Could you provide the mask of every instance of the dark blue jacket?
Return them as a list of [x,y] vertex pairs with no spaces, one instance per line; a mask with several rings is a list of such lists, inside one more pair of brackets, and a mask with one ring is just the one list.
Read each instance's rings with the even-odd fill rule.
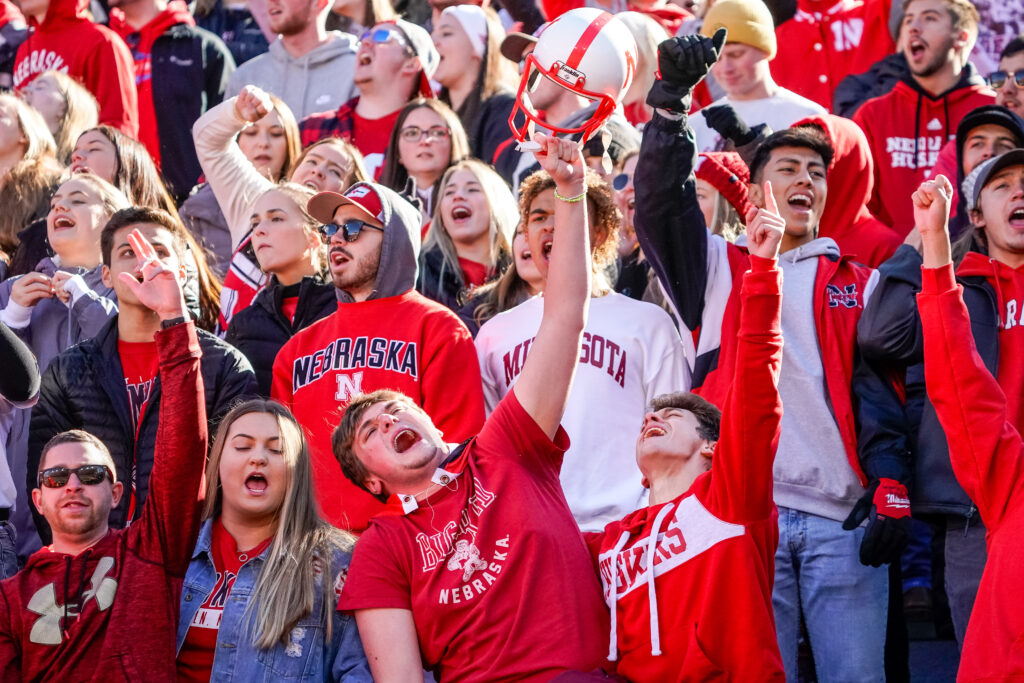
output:
[[[957,481],[952,469],[945,435],[934,409],[924,390],[924,343],[916,296],[921,288],[921,257],[913,247],[903,245],[879,269],[881,279],[859,322],[858,340],[862,355],[877,366],[906,371],[905,435],[902,439],[895,426],[903,419],[904,408],[894,393],[887,398],[882,390],[864,396],[862,386],[855,382],[854,387],[861,397],[862,420],[860,438],[865,445],[860,458],[906,459],[910,473],[910,488],[912,508],[915,514],[974,515],[977,509]],[[998,335],[999,317],[995,292],[983,277],[958,277],[970,317],[974,342],[982,360],[993,376],[997,373],[999,354]]]

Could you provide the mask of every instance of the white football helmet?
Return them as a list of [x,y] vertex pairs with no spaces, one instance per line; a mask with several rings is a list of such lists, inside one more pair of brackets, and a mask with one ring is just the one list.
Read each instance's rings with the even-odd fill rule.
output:
[[[517,141],[524,143],[536,124],[555,133],[569,135],[582,134],[581,143],[590,138],[613,112],[628,88],[636,71],[637,49],[631,33],[624,23],[611,14],[595,8],[580,8],[565,12],[544,27],[531,54],[527,56],[516,97],[516,104],[509,118],[509,124]],[[530,94],[536,90],[540,78],[545,78],[587,99],[598,103],[595,113],[576,128],[563,128],[542,119],[530,100]],[[528,121],[517,127],[515,120],[520,110]]]

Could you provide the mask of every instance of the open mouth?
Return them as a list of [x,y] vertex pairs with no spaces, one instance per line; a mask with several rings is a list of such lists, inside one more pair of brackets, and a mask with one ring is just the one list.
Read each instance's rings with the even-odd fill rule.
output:
[[462,206],[455,206],[452,211],[452,217],[454,221],[461,222],[469,219],[472,215],[472,211],[468,207]]
[[916,59],[923,55],[927,47],[925,43],[919,39],[914,38],[908,43],[908,48],[912,57]]
[[813,205],[813,199],[809,194],[799,193],[791,196],[788,200],[788,205],[795,211],[799,213],[809,213]]
[[73,228],[75,224],[74,220],[67,216],[62,215],[58,217],[54,220],[54,227],[57,229]]
[[546,263],[550,260],[550,256],[552,249],[553,243],[552,239],[548,238],[542,242],[541,249],[542,247],[542,256]]
[[72,173],[82,173],[90,171],[89,167],[83,162],[79,161],[72,164],[70,168]]
[[1013,209],[1008,220],[1012,227],[1019,229],[1024,229],[1024,207]]
[[330,261],[332,266],[340,266],[351,260],[350,256],[341,248],[337,248],[330,251]]
[[69,509],[74,510],[83,509],[89,506],[86,501],[79,499],[73,499],[68,501],[61,505],[61,509]]
[[247,491],[252,495],[261,496],[265,494],[268,487],[268,483],[266,478],[262,473],[254,472],[247,477],[244,483]]
[[372,63],[372,57],[369,52],[364,52],[358,57],[357,62],[359,66],[363,66],[368,65]]
[[643,439],[645,440],[649,438],[661,436],[665,436],[666,432],[662,427],[658,426],[652,426],[643,432]]
[[419,435],[414,431],[410,429],[403,429],[396,434],[394,441],[394,448],[396,452],[400,454],[405,452],[421,440]]

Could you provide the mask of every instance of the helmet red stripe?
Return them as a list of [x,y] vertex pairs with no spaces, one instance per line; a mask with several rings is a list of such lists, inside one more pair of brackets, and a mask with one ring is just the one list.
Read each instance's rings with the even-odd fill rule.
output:
[[606,12],[602,12],[599,16],[594,19],[586,29],[578,40],[565,64],[571,68],[576,69],[579,65],[585,55],[591,44],[604,26],[612,19],[612,15]]

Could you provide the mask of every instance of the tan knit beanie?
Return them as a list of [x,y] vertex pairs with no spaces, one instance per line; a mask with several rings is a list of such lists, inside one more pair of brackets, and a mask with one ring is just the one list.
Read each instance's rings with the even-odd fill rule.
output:
[[774,24],[769,10],[762,0],[717,0],[707,12],[700,33],[709,38],[722,26],[728,30],[727,43],[739,43],[749,45],[760,49],[767,53],[769,61],[776,56],[777,47]]

